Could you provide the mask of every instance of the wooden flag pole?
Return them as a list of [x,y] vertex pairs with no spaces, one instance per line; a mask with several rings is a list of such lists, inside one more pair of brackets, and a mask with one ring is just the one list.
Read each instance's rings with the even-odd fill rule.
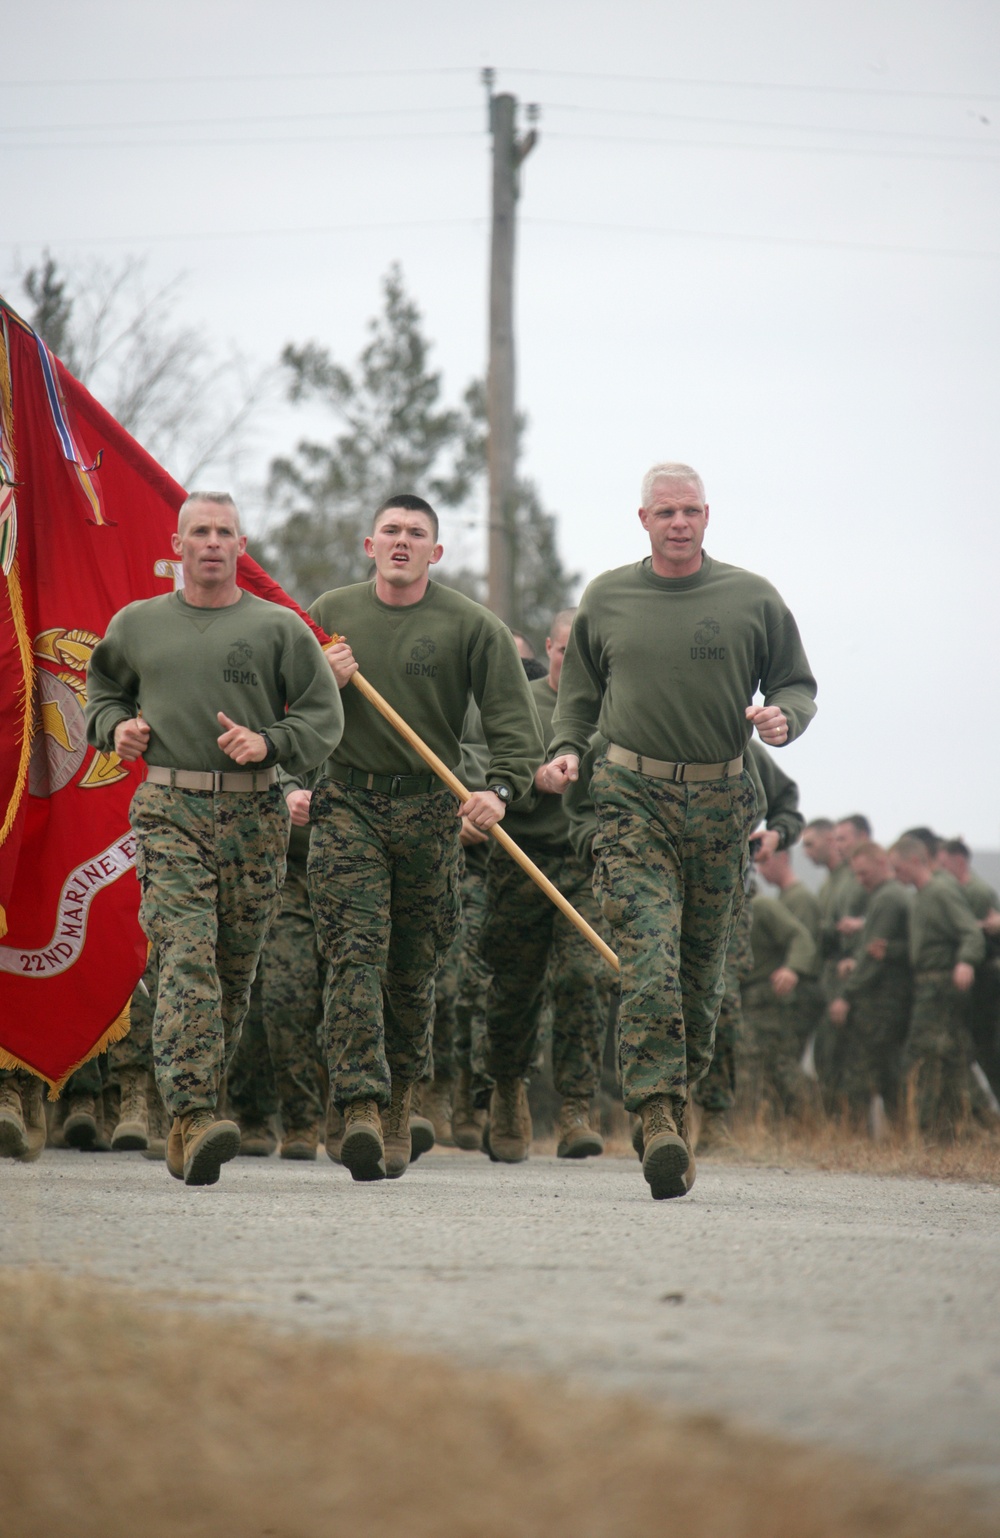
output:
[[[531,860],[498,823],[490,829],[491,834],[616,972],[620,969],[617,955],[557,888]],[[358,671],[349,680],[412,747],[461,802],[468,800],[470,793],[457,777],[373,686]]]

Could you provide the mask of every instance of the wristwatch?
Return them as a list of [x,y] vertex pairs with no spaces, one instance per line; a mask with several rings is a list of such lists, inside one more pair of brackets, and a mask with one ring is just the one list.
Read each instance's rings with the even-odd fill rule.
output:
[[263,762],[266,766],[277,761],[277,749],[272,739],[266,730],[259,730],[258,735],[263,737],[267,751]]
[[512,792],[509,786],[503,783],[494,783],[487,786],[488,790],[496,795],[506,807],[513,800]]

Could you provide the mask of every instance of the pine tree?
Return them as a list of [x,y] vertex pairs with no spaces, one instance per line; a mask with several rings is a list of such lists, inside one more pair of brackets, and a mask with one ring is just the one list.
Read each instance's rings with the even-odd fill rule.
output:
[[[406,292],[400,267],[393,264],[383,281],[383,310],[368,325],[369,338],[353,369],[345,368],[318,342],[286,347],[282,355],[291,403],[321,403],[331,411],[339,430],[329,442],[301,440],[292,454],[272,460],[267,495],[280,514],[253,552],[300,601],[307,604],[326,589],[368,579],[371,567],[362,547],[374,509],[395,492],[416,492],[442,511],[445,548],[450,526],[475,518],[485,498],[486,448],[485,392],[480,382],[469,385],[458,408],[445,406],[441,373],[433,369],[418,307]],[[566,604],[575,579],[564,571],[556,547],[555,518],[544,511],[539,494],[530,482],[519,483],[517,558],[518,612],[513,623],[534,637],[543,636],[549,617]],[[481,600],[484,584],[481,570],[468,564],[437,571],[435,577]]]

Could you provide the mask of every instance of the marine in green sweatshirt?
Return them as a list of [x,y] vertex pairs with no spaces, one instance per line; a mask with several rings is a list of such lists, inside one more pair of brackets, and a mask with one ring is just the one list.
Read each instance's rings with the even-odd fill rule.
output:
[[[435,972],[455,938],[460,908],[459,811],[484,833],[505,815],[507,802],[527,792],[543,749],[537,717],[513,638],[502,623],[480,605],[430,580],[430,569],[442,555],[435,512],[424,500],[407,493],[393,497],[376,513],[365,549],[376,565],[374,581],[332,591],[315,601],[311,613],[328,632],[342,639],[328,651],[345,709],[345,733],[311,796],[310,896],[328,976],[324,1002],[324,1028],[332,1097],[346,1119],[340,1157],[356,1181],[403,1175],[411,1153],[408,1125],[412,1088],[429,1070]],[[408,744],[349,681],[358,669],[448,767],[457,772],[462,765],[462,731],[470,695],[478,705],[489,756],[486,790],[475,790],[461,807]]]
[[[212,1184],[239,1148],[239,1128],[214,1118],[219,1085],[237,1047],[261,947],[276,910],[284,872],[288,816],[275,765],[305,774],[332,752],[344,727],[340,699],[321,648],[301,617],[238,589],[235,569],[246,542],[230,496],[194,493],[182,506],[172,547],[181,560],[185,591],[130,605],[113,618],[88,670],[88,740],[128,762],[144,758],[151,771],[130,805],[141,893],[140,922],[158,954],[159,982],[153,1026],[153,1053],[158,1089],[174,1119],[167,1149],[168,1170],[188,1184]],[[157,770],[192,774],[188,783],[161,783]]]
[[583,594],[566,657],[552,732],[552,780],[571,781],[596,729],[611,743],[591,782],[598,819],[596,886],[621,962],[620,1066],[626,1107],[644,1118],[644,1173],[655,1197],[685,1194],[692,1166],[682,1151],[687,1093],[705,1076],[712,1058],[727,943],[742,899],[748,837],[757,816],[757,793],[741,760],[754,728],[768,746],[780,746],[801,734],[814,713],[816,687],[793,616],[775,588],[763,577],[716,560],[702,549],[709,511],[700,477],[688,465],[655,465],[644,479],[639,519],[650,541],[650,557],[598,576]]
[[[591,1104],[599,1083],[607,1018],[604,960],[522,869],[495,843],[488,864],[486,917],[481,949],[492,974],[487,999],[488,1068],[502,1096],[511,1081],[525,1079],[536,1056],[541,1009],[546,992],[551,1002],[553,1079],[560,1101],[557,1156],[578,1158],[602,1152],[603,1142],[590,1126]],[[535,787],[505,818],[505,827],[527,855],[592,926],[600,929],[601,919],[592,890],[590,863],[582,864],[573,852],[563,797]],[[544,741],[548,740],[572,613],[557,616],[547,640],[549,672],[529,685],[538,712]],[[515,1163],[528,1154],[526,1138],[494,1140],[491,1130],[491,1146],[495,1156]]]
[[944,870],[932,870],[928,850],[918,839],[904,835],[889,852],[897,879],[916,888],[910,923],[910,959],[914,974],[913,1009],[903,1055],[903,1072],[911,1082],[921,1130],[932,1135],[953,1136],[968,1119],[971,1108],[971,1076],[972,1046],[967,1009],[976,969],[985,959],[985,939],[954,877]]

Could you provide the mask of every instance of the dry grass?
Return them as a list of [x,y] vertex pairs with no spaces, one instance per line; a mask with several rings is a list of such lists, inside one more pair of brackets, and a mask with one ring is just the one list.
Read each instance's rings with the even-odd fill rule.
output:
[[735,1121],[732,1131],[733,1143],[712,1156],[729,1163],[789,1166],[860,1173],[920,1177],[1000,1185],[1000,1136],[972,1129],[956,1141],[936,1143],[891,1129],[883,1140],[875,1142],[864,1133],[825,1117],[808,1122]]
[[[709,1151],[698,1145],[697,1160],[756,1167],[774,1166],[939,1179],[1000,1186],[1000,1133],[981,1129],[973,1123],[956,1141],[935,1142],[890,1126],[882,1140],[875,1143],[865,1131],[819,1114],[809,1120],[732,1119],[730,1142]],[[604,1121],[605,1150],[609,1156],[635,1159],[625,1113],[618,1108],[615,1116]],[[532,1151],[555,1154],[554,1138],[535,1139]]]
[[625,1398],[588,1397],[546,1381],[458,1370],[433,1360],[352,1347],[164,1310],[93,1285],[7,1270],[0,1279],[0,1533],[35,1538],[358,1538],[604,1538],[623,1533],[681,1533],[690,1538],[984,1538],[989,1530],[960,1499],[895,1482],[858,1462],[743,1433],[707,1417],[672,1417]]

